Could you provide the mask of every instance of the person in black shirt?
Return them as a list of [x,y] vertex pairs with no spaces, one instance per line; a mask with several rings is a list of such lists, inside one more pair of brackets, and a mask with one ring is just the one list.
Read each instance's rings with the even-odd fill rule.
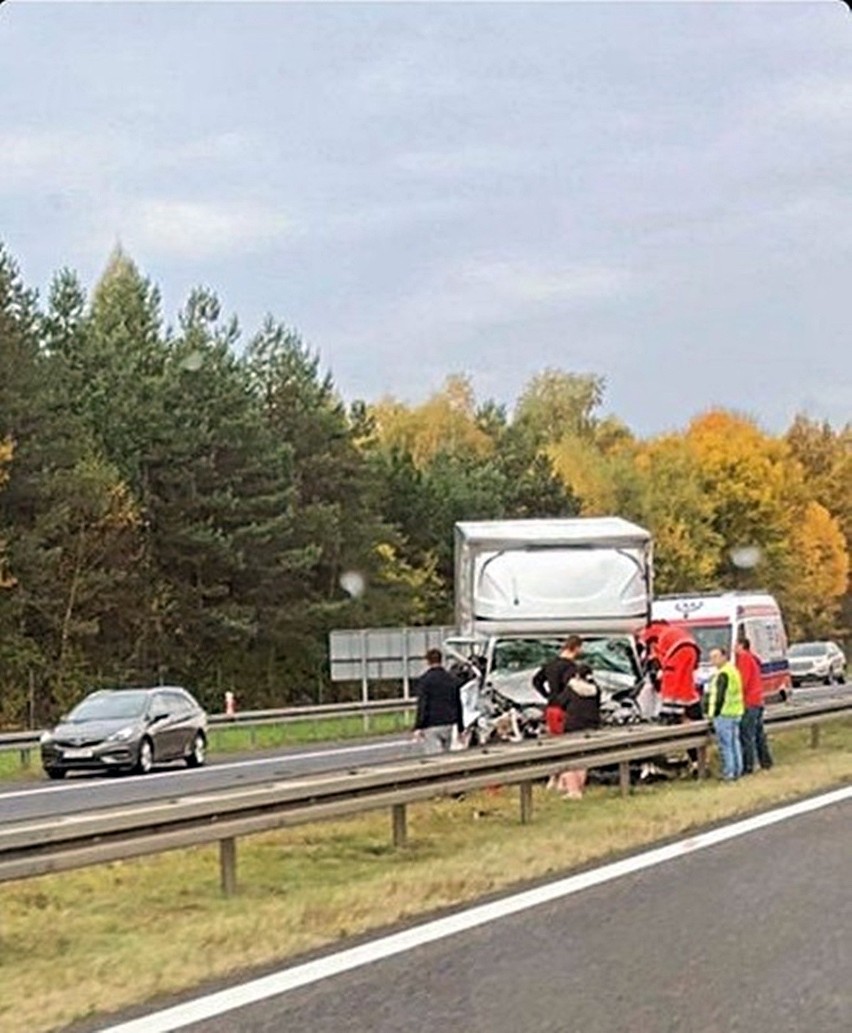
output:
[[542,666],[533,677],[532,683],[536,690],[547,699],[545,719],[548,730],[551,734],[561,734],[564,730],[566,704],[568,700],[568,685],[577,674],[577,659],[582,649],[582,639],[576,635],[571,635],[563,644],[557,657]]
[[460,734],[464,730],[459,680],[442,666],[442,653],[436,649],[431,649],[426,652],[427,671],[417,679],[415,689],[418,697],[414,733],[415,740],[423,742],[426,754],[434,754],[450,751],[454,726]]

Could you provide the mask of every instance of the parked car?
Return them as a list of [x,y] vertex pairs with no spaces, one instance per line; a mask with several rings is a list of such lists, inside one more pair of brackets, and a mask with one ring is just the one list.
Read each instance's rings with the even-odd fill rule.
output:
[[207,743],[207,715],[193,696],[182,687],[155,687],[95,691],[87,696],[53,728],[44,732],[41,738],[42,767],[50,778],[60,779],[70,770],[106,770],[129,771],[146,774],[159,762],[182,760],[190,767],[200,767],[205,763]]
[[834,641],[796,643],[790,646],[788,653],[792,680],[794,687],[809,682],[822,682],[828,686],[834,681],[841,683],[845,682],[846,670],[846,656]]

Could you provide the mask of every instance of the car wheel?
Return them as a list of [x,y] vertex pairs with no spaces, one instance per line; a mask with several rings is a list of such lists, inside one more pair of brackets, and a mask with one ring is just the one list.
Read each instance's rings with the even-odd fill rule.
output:
[[136,764],[134,769],[137,774],[148,774],[152,770],[154,760],[153,745],[150,739],[145,736],[140,743]]
[[197,732],[193,740],[191,751],[186,759],[187,766],[191,768],[197,768],[204,765],[206,758],[206,740],[202,732]]
[[829,686],[831,685],[833,680],[831,675],[827,675],[829,676],[824,677],[822,681],[825,686]]
[[52,767],[44,769],[48,777],[53,780],[60,780],[64,778],[66,774],[66,769]]
[[841,684],[845,684],[846,680],[845,669],[841,669],[838,673],[837,678],[837,683],[843,685]]

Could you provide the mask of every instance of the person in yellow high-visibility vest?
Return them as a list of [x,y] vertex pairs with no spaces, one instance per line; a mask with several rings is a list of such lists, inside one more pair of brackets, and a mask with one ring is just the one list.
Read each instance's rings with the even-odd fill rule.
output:
[[740,737],[740,722],[745,711],[742,682],[739,672],[724,648],[718,647],[711,649],[709,656],[710,662],[716,670],[706,689],[703,702],[705,714],[712,722],[718,745],[722,763],[722,778],[727,781],[736,781],[743,773],[743,761]]

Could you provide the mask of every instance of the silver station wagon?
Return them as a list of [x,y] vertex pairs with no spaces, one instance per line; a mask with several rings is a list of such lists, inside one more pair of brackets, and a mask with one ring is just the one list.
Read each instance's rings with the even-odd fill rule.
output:
[[205,763],[207,743],[207,716],[195,698],[183,688],[161,686],[154,688],[130,688],[96,691],[87,696],[53,728],[44,732],[40,743],[43,768],[50,778],[60,779],[69,771],[90,770],[134,771],[140,774],[147,774],[158,763],[183,760],[189,767],[200,767]]

